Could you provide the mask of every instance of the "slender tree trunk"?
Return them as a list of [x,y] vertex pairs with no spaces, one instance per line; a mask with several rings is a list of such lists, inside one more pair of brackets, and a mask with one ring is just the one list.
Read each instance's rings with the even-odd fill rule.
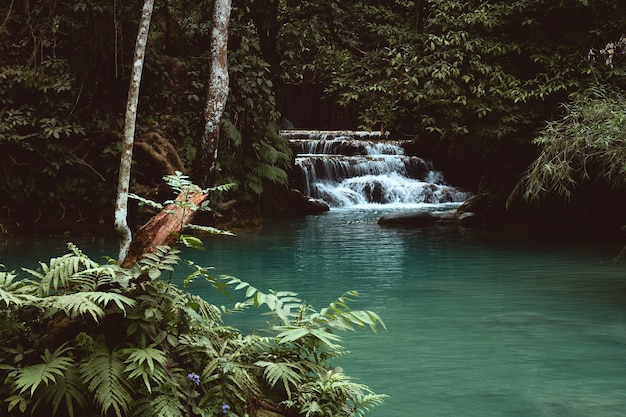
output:
[[[209,186],[215,172],[219,138],[219,124],[228,95],[227,45],[228,37],[228,25],[230,17],[231,0],[214,0],[213,27],[211,41],[211,68],[209,76],[208,96],[205,111],[205,127],[203,135],[198,145],[198,154],[196,158],[199,176],[193,180],[204,188]],[[120,252],[120,264],[124,267],[132,266],[144,253],[154,252],[156,246],[174,244],[177,237],[187,224],[193,219],[196,212],[185,207],[189,205],[198,206],[209,196],[199,187],[195,187],[178,195],[176,199],[177,204],[170,204],[141,227],[137,233],[128,244],[124,253]],[[126,182],[126,195],[128,191],[128,186]],[[132,150],[132,139],[130,145]],[[130,173],[130,163],[128,169]]]
[[128,200],[132,158],[137,108],[143,65],[151,18],[155,0],[145,0],[143,8],[136,42],[125,116],[124,135],[120,165],[116,199],[114,227],[120,238],[119,262],[122,262],[125,258],[132,239],[132,234],[127,222]]
[[211,186],[215,180],[219,142],[219,132],[220,120],[228,97],[229,83],[229,78],[227,60],[228,28],[231,10],[231,0],[215,0],[212,21],[211,48],[211,60],[206,107],[204,112],[205,122],[205,128],[197,147],[197,153],[194,170],[194,182],[203,187]]

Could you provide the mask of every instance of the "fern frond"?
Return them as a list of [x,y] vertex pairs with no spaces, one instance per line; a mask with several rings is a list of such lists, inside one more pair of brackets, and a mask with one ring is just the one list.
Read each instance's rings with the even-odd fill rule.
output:
[[62,414],[71,417],[82,414],[76,414],[74,409],[85,409],[87,405],[87,400],[84,394],[85,388],[79,378],[76,367],[70,367],[62,375],[56,378],[56,382],[44,387],[41,395],[37,396],[33,406],[33,411],[37,410],[40,406],[44,407],[50,404],[52,405],[52,415],[56,415],[63,403],[66,408],[62,408]]
[[88,359],[80,365],[79,370],[81,377],[87,386],[89,392],[101,409],[103,416],[112,409],[117,417],[122,417],[127,414],[133,403],[132,391],[128,379],[124,373],[125,367],[121,353],[116,350],[111,351],[105,346],[99,344]]
[[281,381],[289,399],[291,399],[291,391],[290,386],[296,386],[302,382],[302,375],[306,375],[306,370],[296,364],[285,362],[278,362],[258,361],[254,364],[264,369],[263,373],[265,380],[269,383],[271,387],[274,387],[278,381]]
[[109,287],[118,285],[123,288],[127,288],[130,281],[134,276],[128,269],[122,268],[117,265],[98,265],[94,267],[86,269],[74,275],[73,280],[81,291],[96,291],[101,287]]
[[258,195],[262,194],[264,189],[263,185],[262,178],[255,174],[254,175],[250,173],[245,175],[245,183],[248,188],[253,192]]
[[303,384],[300,388],[300,413],[307,415],[313,414],[332,415],[337,415],[337,407],[341,407],[339,415],[362,416],[370,409],[375,406],[382,404],[387,397],[386,395],[374,394],[369,387],[353,382],[351,378],[340,372],[328,371],[326,373],[318,375],[317,379]]
[[332,333],[327,329],[321,329],[293,326],[274,326],[274,330],[281,331],[275,336],[279,339],[278,343],[281,344],[293,343],[306,337],[311,336],[333,349],[338,349],[341,347],[334,342],[342,341],[341,337]]
[[87,315],[91,316],[97,323],[105,314],[103,308],[90,299],[89,293],[77,293],[46,297],[42,301],[42,306],[60,310],[64,312],[71,318],[83,317]]
[[109,304],[114,303],[117,307],[122,313],[126,314],[126,307],[133,307],[137,304],[135,300],[120,294],[115,293],[111,292],[101,292],[95,291],[91,292],[86,292],[76,293],[99,305],[105,309]]
[[274,183],[283,184],[288,183],[288,176],[284,170],[276,166],[264,163],[260,163],[253,168],[253,172],[259,177],[263,179],[268,180]]
[[156,247],[155,253],[150,253],[144,254],[138,262],[140,268],[147,270],[149,275],[152,280],[159,278],[163,270],[164,271],[173,271],[175,266],[180,262],[180,258],[178,255],[181,250],[165,245]]
[[139,402],[136,406],[133,413],[133,417],[183,417],[187,415],[187,411],[185,408],[184,398],[178,398],[174,396],[161,394],[149,399]]
[[236,236],[235,234],[229,231],[223,230],[208,226],[206,226],[190,224],[185,226],[186,231],[187,230],[193,230],[200,231],[215,235],[219,235]]
[[168,359],[164,351],[155,348],[156,344],[141,348],[131,348],[123,349],[119,352],[128,356],[124,361],[127,365],[123,371],[128,374],[129,379],[141,378],[148,392],[152,394],[152,381],[158,385],[166,381],[168,377],[165,371],[165,367]]
[[55,383],[58,377],[62,377],[65,372],[74,365],[74,359],[69,356],[63,356],[72,349],[64,345],[56,349],[52,354],[47,348],[41,357],[43,362],[15,370],[15,386],[20,395],[29,390],[31,397],[37,388],[42,384],[47,385],[51,383]]
[[12,306],[21,307],[23,306],[25,302],[32,302],[39,299],[33,295],[37,292],[37,286],[30,281],[24,280],[14,280],[18,277],[13,271],[9,272],[4,272],[0,272],[0,301],[4,302],[4,303],[7,308]]
[[51,258],[48,264],[40,262],[41,272],[26,268],[22,269],[40,280],[40,294],[46,296],[49,294],[51,289],[57,290],[73,286],[72,280],[73,276],[83,270],[98,267],[99,265],[81,252],[75,245],[68,243],[68,249],[72,252],[55,258]]
[[175,174],[167,175],[163,177],[164,182],[173,190],[177,191],[178,193],[182,192],[187,189],[191,188],[195,186],[188,175],[186,175],[179,171],[175,171]]
[[371,411],[375,407],[383,405],[388,396],[384,394],[379,394],[369,393],[357,398],[353,405],[355,409],[355,415],[364,417],[366,413]]
[[154,201],[135,194],[134,193],[130,193],[129,192],[128,197],[134,199],[138,201],[140,206],[143,205],[147,206],[156,210],[159,211],[163,209],[163,205],[159,203]]
[[243,137],[240,131],[238,130],[236,125],[228,119],[224,118],[221,123],[221,127],[224,131],[234,146],[240,146],[243,142]]
[[197,295],[187,294],[187,301],[184,307],[185,311],[189,314],[193,314],[195,318],[204,323],[218,322],[222,322],[221,312],[217,307],[209,303]]
[[[218,192],[226,192],[236,188],[238,183],[232,182],[228,183],[226,183],[204,189],[203,188],[203,192],[207,193]],[[206,201],[206,205],[207,204],[211,203],[208,201]],[[203,205],[205,204],[203,201]]]
[[385,324],[380,316],[373,312],[368,310],[352,310],[347,304],[359,295],[356,291],[349,291],[340,296],[326,308],[323,308],[319,313],[311,315],[311,321],[317,321],[322,324],[337,330],[354,330],[353,324],[359,327],[369,326],[375,334],[376,333],[378,324],[386,330]]

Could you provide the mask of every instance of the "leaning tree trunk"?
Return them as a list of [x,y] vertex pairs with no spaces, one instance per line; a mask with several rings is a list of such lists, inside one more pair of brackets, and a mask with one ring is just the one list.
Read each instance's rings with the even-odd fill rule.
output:
[[205,121],[204,131],[197,147],[197,153],[194,170],[194,180],[199,186],[206,187],[214,185],[218,152],[220,120],[228,97],[229,81],[227,58],[228,28],[231,9],[231,0],[215,0],[212,22],[211,47],[211,60],[207,100],[204,113]]
[[199,187],[195,186],[187,189],[180,193],[172,204],[168,205],[140,228],[133,239],[125,259],[121,262],[121,266],[125,268],[131,267],[144,253],[154,253],[157,246],[164,245],[173,245],[186,225],[190,223],[197,212],[189,206],[199,206],[209,196]]
[[127,222],[128,200],[134,138],[137,108],[143,65],[151,18],[155,0],[145,0],[136,41],[132,70],[125,116],[124,135],[118,180],[114,227],[120,238],[119,262],[124,261],[132,240],[132,234]]

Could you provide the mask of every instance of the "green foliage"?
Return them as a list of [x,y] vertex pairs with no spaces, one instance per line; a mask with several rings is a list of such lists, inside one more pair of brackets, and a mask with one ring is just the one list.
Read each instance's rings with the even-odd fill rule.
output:
[[29,391],[31,398],[35,391],[41,383],[48,385],[56,381],[56,377],[63,376],[64,372],[74,365],[72,359],[68,356],[63,355],[70,349],[61,346],[51,354],[47,348],[41,358],[44,362],[25,367],[18,370],[12,375],[15,379],[15,387],[19,394]]
[[226,109],[226,116],[222,126],[222,132],[226,134],[227,140],[222,142],[220,164],[224,182],[233,177],[243,185],[241,191],[261,195],[267,185],[272,183],[284,185],[288,182],[286,171],[292,164],[292,154],[287,141],[278,134],[280,115],[277,111],[275,94],[270,65],[263,58],[259,41],[250,23],[251,16],[247,13],[235,14],[231,26],[231,48],[229,52],[230,96]]
[[[384,323],[374,312],[350,309],[348,303],[358,295],[350,291],[318,312],[290,292],[263,292],[236,278],[211,276],[211,269],[186,262],[193,270],[184,281],[185,288],[199,278],[223,293],[245,290],[245,299],[231,308],[220,308],[162,279],[163,273],[173,273],[181,263],[178,249],[160,246],[155,253],[146,255],[128,270],[112,262],[102,265],[96,263],[70,243],[68,253],[40,265],[40,270],[23,269],[26,277],[7,271],[0,273],[0,377],[5,382],[0,388],[0,396],[5,398],[3,416],[20,416],[27,413],[35,417],[55,415],[79,416],[97,414],[120,417],[169,416],[223,416],[222,404],[230,415],[253,415],[262,407],[288,414],[317,416],[328,415],[345,416],[362,415],[373,406],[381,404],[385,396],[372,393],[367,387],[353,382],[336,368],[330,373],[332,359],[345,353],[335,332],[367,326],[374,330]],[[265,336],[243,335],[236,329],[222,324],[223,312],[236,311],[251,307],[266,307],[274,318]]]
[[79,368],[81,374],[81,378],[84,382],[83,386],[93,396],[95,404],[105,415],[110,408],[114,411],[116,416],[126,415],[131,408],[133,402],[131,386],[125,373],[124,358],[120,349],[110,350],[105,344],[96,344],[93,348],[88,351],[86,360],[82,361]]
[[[410,134],[450,138],[472,138],[477,154],[488,153],[495,145],[492,139],[528,139],[561,101],[593,79],[611,85],[624,87],[620,61],[612,68],[592,68],[581,58],[591,45],[600,46],[620,36],[625,22],[616,0],[586,1],[462,1],[300,0],[291,2],[236,0],[229,29],[230,95],[221,128],[218,183],[237,182],[236,197],[240,201],[257,198],[269,185],[286,183],[292,156],[286,141],[277,134],[282,119],[278,111],[335,115],[337,120],[318,120],[331,126],[342,123],[369,129],[395,129]],[[8,203],[3,211],[17,223],[51,219],[70,225],[85,221],[109,222],[119,147],[114,131],[121,129],[139,8],[135,3],[82,0],[71,2],[14,2],[3,18],[0,57],[0,170],[4,173],[0,198]],[[145,65],[138,116],[138,136],[154,130],[172,142],[187,166],[192,166],[196,139],[201,137],[210,37],[210,3],[178,0],[156,3]],[[137,160],[134,190],[161,177],[152,175],[154,167]]]
[[[284,10],[280,9],[283,24],[278,35],[277,47],[285,65],[281,76],[286,85],[314,83],[325,89],[327,98],[351,111],[356,111],[362,128],[371,130],[396,129],[406,133],[448,138],[465,137],[475,139],[477,149],[484,146],[486,140],[528,137],[547,118],[558,102],[590,81],[589,65],[580,57],[589,49],[589,41],[602,33],[621,34],[622,15],[614,13],[619,6],[614,0],[586,2],[564,0],[548,4],[542,1],[465,1],[433,0],[420,2],[361,0],[317,2],[303,0]],[[618,79],[614,73],[612,83]]]
[[576,187],[583,182],[603,182],[615,188],[622,188],[626,182],[626,140],[623,133],[625,98],[623,94],[598,85],[572,97],[572,101],[563,106],[565,112],[562,118],[547,124],[534,141],[540,148],[540,154],[528,169],[511,197],[523,192],[524,198],[530,200],[548,196],[557,196],[565,200],[570,200]]

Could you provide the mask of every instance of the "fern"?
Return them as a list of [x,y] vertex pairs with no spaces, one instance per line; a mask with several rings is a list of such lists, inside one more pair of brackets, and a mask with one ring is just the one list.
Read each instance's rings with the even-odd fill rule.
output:
[[219,309],[198,296],[189,294],[187,297],[187,302],[183,308],[188,314],[196,319],[200,322],[207,324],[210,323],[221,322],[221,314]]
[[12,307],[22,307],[26,302],[30,303],[35,301],[39,298],[33,295],[35,288],[30,281],[24,280],[14,280],[18,276],[13,272],[0,272],[0,301],[4,302],[4,303],[7,308]]
[[221,126],[224,130],[227,136],[234,146],[240,146],[243,142],[243,137],[241,133],[237,128],[237,126],[228,119],[224,118],[221,123]]
[[292,343],[310,336],[316,339],[332,348],[337,348],[336,342],[342,340],[339,336],[332,333],[332,330],[354,330],[353,324],[359,327],[368,326],[375,332],[378,325],[386,329],[385,324],[379,316],[373,312],[366,310],[351,310],[348,303],[358,296],[357,291],[349,291],[318,313],[299,299],[296,293],[286,291],[263,293],[246,282],[234,277],[227,277],[227,284],[233,286],[235,290],[246,290],[247,304],[257,307],[265,304],[282,323],[271,328],[279,332],[276,336],[281,344]]
[[154,209],[158,211],[162,210],[164,206],[160,203],[154,201],[135,194],[134,193],[130,193],[129,192],[128,197],[134,199],[138,201],[140,205],[145,205]]
[[91,292],[87,292],[77,293],[91,301],[105,308],[111,303],[115,304],[117,308],[125,314],[127,313],[126,307],[133,307],[137,304],[135,300],[120,294],[115,293],[111,292],[102,292],[95,291]]
[[94,321],[98,322],[105,314],[104,309],[87,296],[88,293],[74,293],[56,296],[52,296],[42,299],[42,304],[44,307],[63,311],[66,314],[72,319],[83,317],[87,315],[92,317]]
[[41,395],[37,397],[33,404],[33,411],[51,404],[52,406],[52,415],[56,415],[61,405],[65,406],[63,414],[72,417],[76,416],[75,409],[85,409],[87,405],[87,400],[84,394],[84,387],[79,378],[77,370],[74,366],[66,370],[63,374],[56,378],[56,383],[44,386]]
[[305,374],[304,369],[296,364],[285,362],[278,362],[258,361],[254,364],[264,369],[263,376],[273,388],[277,382],[281,381],[289,399],[291,399],[291,392],[290,385],[295,387],[302,382],[302,375]]
[[214,343],[209,343],[207,352],[212,359],[206,365],[202,371],[202,379],[209,388],[199,402],[200,406],[210,405],[218,399],[228,399],[231,405],[238,403],[243,407],[248,402],[248,398],[259,397],[262,391],[256,379],[251,372],[253,368],[248,362],[249,346],[240,339],[216,339]]
[[110,351],[106,346],[98,345],[92,352],[87,361],[81,363],[79,370],[82,378],[87,385],[89,392],[101,409],[102,414],[106,414],[112,409],[117,417],[121,417],[128,413],[133,403],[132,391],[124,371],[126,367],[123,361],[121,352],[117,350]]
[[264,163],[262,163],[255,166],[253,170],[254,173],[261,178],[268,180],[274,183],[284,184],[288,182],[288,176],[284,170],[276,166]]
[[185,226],[186,231],[187,230],[194,230],[203,232],[208,233],[214,235],[220,235],[235,236],[235,234],[229,231],[223,230],[208,226],[206,226],[190,224]]
[[176,397],[174,396],[161,394],[156,396],[153,398],[148,398],[138,403],[135,408],[133,414],[136,417],[182,417],[187,416],[187,411],[185,408],[185,398]]
[[138,264],[142,270],[147,270],[149,277],[153,280],[159,278],[161,275],[162,271],[168,271],[173,272],[174,268],[180,261],[179,250],[166,245],[158,246],[155,253],[150,253],[144,254],[142,258],[138,262]]
[[323,308],[319,313],[311,315],[311,320],[319,322],[329,327],[340,330],[354,330],[353,324],[360,327],[369,326],[372,331],[376,334],[378,325],[386,329],[384,322],[376,313],[368,310],[353,310],[348,306],[348,302],[353,300],[359,294],[355,291],[349,291],[330,304],[328,308]]
[[64,373],[74,365],[74,360],[69,356],[63,356],[72,350],[64,345],[56,349],[52,354],[47,348],[41,357],[44,362],[24,367],[14,371],[15,381],[15,386],[21,395],[29,390],[32,397],[38,387],[42,384],[49,385],[47,384],[55,383],[58,377],[62,377]]
[[73,285],[72,278],[82,270],[99,267],[99,264],[93,261],[83,253],[72,243],[68,243],[68,248],[71,252],[59,257],[50,259],[49,264],[40,262],[41,272],[26,268],[21,268],[26,272],[40,280],[40,295],[45,296],[49,295],[51,289],[55,290],[59,290]]
[[[301,395],[298,399],[299,411],[306,416],[319,415],[362,416],[372,407],[383,403],[387,396],[373,393],[367,386],[353,382],[349,377],[340,372],[328,371],[324,374],[318,375],[317,379],[301,386]],[[295,405],[296,401],[288,404]]]
[[128,356],[124,362],[127,364],[124,372],[128,374],[128,378],[133,379],[140,378],[143,382],[148,392],[152,394],[152,383],[161,384],[166,381],[168,376],[165,371],[165,367],[168,359],[163,351],[154,347],[157,345],[152,345],[142,348],[132,348],[122,349],[120,353]]

